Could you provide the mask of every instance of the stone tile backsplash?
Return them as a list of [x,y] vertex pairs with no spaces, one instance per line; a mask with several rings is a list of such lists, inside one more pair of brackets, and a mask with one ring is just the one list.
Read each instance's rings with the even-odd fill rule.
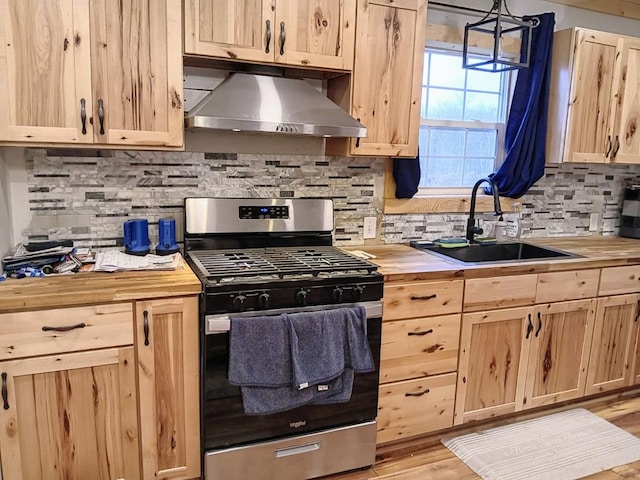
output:
[[150,225],[150,241],[157,243],[157,223],[159,218],[171,216],[176,218],[180,241],[183,227],[183,198],[191,196],[333,198],[335,214],[335,240],[337,244],[362,244],[363,216],[380,216],[382,209],[382,184],[383,160],[293,155],[256,155],[204,153],[53,150],[28,150],[27,155],[27,168],[29,188],[29,207],[33,216],[26,235],[30,242],[52,239],[73,239],[76,245],[97,248],[122,246],[122,222],[132,218],[148,218]]
[[[382,215],[382,201],[384,160],[376,158],[349,158],[299,155],[264,155],[170,152],[89,151],[77,150],[34,150],[27,150],[27,167],[31,223],[24,233],[29,240],[72,239],[79,246],[102,248],[122,245],[122,223],[129,218],[147,218],[151,224],[150,235],[152,243],[157,242],[157,220],[171,215],[176,218],[180,240],[183,226],[183,198],[190,196],[331,198],[335,201],[335,244],[340,245],[363,245],[363,217],[377,216],[382,226],[379,241],[386,243],[405,243],[411,240],[464,235],[467,214]],[[640,168],[632,165],[580,165],[548,166],[542,179],[521,200],[523,237],[589,235],[590,213],[598,213],[598,234],[617,235],[624,185],[640,182]],[[488,215],[479,215],[487,234],[492,231],[494,218]]]

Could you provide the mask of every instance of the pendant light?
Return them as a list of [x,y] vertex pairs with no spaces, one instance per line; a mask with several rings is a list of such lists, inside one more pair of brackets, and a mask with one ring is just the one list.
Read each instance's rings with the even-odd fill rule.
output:
[[[491,9],[484,18],[474,23],[467,23],[464,30],[463,57],[463,68],[477,70],[493,72],[500,72],[509,70],[529,68],[532,29],[537,25],[536,21],[527,21],[514,17],[510,12],[506,4],[506,0],[493,0],[493,4]],[[492,47],[490,52],[478,50],[470,52],[469,37],[470,31],[485,37],[491,36]],[[502,43],[505,35],[511,38],[520,38],[520,57],[516,59],[504,54]]]

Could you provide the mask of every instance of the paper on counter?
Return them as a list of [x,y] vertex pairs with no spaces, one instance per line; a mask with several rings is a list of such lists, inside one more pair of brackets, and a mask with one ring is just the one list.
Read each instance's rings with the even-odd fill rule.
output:
[[139,270],[174,270],[182,266],[182,258],[179,253],[163,256],[150,254],[142,256],[129,255],[116,250],[97,252],[94,271],[102,271],[109,272]]

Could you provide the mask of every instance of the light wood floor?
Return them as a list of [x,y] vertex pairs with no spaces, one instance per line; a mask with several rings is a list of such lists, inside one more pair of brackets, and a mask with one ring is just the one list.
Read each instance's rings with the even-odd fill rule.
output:
[[[376,463],[373,467],[325,477],[321,480],[477,480],[481,478],[470,469],[447,449],[439,443],[439,437],[435,436],[415,441],[378,448]],[[622,397],[591,401],[565,406],[552,410],[554,412],[579,407],[585,408],[634,435],[640,438],[640,390]],[[607,480],[640,479],[640,461],[587,477],[588,480]],[[537,417],[551,412],[547,411],[513,417],[508,421],[498,421],[472,428],[466,428],[454,433],[462,434],[489,428],[520,420]]]

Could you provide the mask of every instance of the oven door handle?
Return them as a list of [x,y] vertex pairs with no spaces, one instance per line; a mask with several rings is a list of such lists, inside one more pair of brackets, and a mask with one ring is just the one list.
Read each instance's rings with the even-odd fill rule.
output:
[[277,315],[285,313],[295,313],[332,310],[339,308],[361,306],[365,308],[367,318],[378,318],[382,317],[382,301],[373,301],[371,302],[366,302],[347,304],[315,306],[300,308],[294,308],[278,309],[255,311],[232,314],[209,315],[205,316],[206,334],[220,334],[230,332],[231,318],[240,318]]

